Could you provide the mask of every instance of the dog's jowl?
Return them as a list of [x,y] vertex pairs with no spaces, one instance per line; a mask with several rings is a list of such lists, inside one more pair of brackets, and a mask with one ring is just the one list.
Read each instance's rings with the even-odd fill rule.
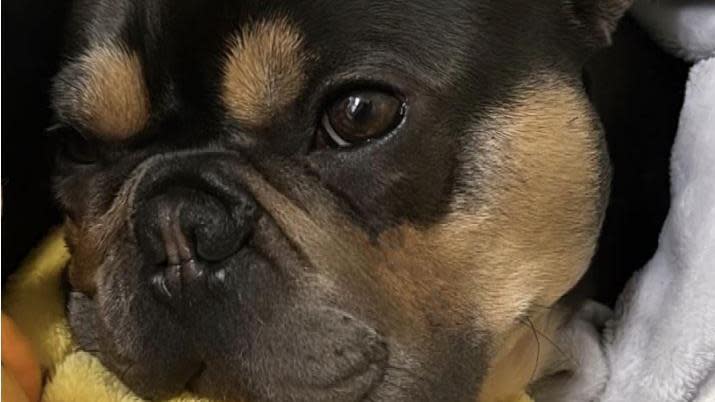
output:
[[62,128],[51,134],[62,138],[55,179],[56,196],[66,213],[67,240],[72,250],[68,307],[73,333],[81,347],[95,354],[139,396],[165,398],[187,390],[210,398],[255,401],[493,401],[525,388],[550,361],[546,344],[538,352],[523,324],[526,318],[548,337],[569,307],[553,308],[581,277],[591,258],[603,215],[609,175],[600,127],[579,83],[581,65],[595,49],[608,43],[611,30],[627,5],[626,0],[526,0],[376,1],[137,1],[76,1],[69,23],[66,62],[54,82],[54,108]]

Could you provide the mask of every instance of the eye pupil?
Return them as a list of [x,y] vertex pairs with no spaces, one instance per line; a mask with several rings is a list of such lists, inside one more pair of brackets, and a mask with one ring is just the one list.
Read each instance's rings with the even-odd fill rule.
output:
[[351,96],[348,100],[347,110],[346,111],[351,119],[357,122],[362,122],[367,121],[371,117],[372,107],[372,103],[368,100],[361,97],[355,96]]
[[335,145],[342,147],[363,143],[391,132],[401,121],[403,117],[403,102],[389,93],[374,91],[358,91],[341,98],[328,109],[323,120],[323,128]]

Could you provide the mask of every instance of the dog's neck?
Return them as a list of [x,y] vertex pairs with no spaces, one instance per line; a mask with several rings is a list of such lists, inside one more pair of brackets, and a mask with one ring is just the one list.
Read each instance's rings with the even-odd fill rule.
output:
[[558,362],[563,360],[562,352],[558,348],[556,341],[559,328],[563,325],[568,317],[567,311],[558,307],[545,309],[520,320],[502,337],[502,341],[496,345],[496,354],[490,365],[489,372],[481,390],[478,402],[493,402],[514,400],[527,389],[530,384],[547,375]]

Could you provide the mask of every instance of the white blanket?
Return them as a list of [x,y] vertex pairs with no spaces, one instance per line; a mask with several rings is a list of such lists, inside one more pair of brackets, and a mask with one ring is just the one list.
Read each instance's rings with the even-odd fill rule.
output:
[[661,234],[658,249],[654,257],[630,283],[621,298],[615,321],[611,322],[605,341],[610,376],[600,401],[605,402],[627,401],[640,402],[715,401],[715,57],[696,64],[691,70],[678,132],[673,150],[671,164],[672,186],[672,205]]
[[[632,278],[619,300],[615,314],[607,322],[603,337],[599,338],[597,328],[608,314],[593,304],[587,305],[556,339],[567,358],[557,363],[556,374],[535,384],[532,392],[538,402],[715,402],[715,0],[638,0],[631,12],[656,41],[673,54],[695,63],[690,72],[671,160],[671,208],[660,236],[658,249],[650,262]],[[557,375],[563,365],[570,371],[569,375]]]
[[690,72],[671,160],[671,208],[660,236],[658,249],[651,261],[633,278],[620,298],[615,317],[610,323],[604,339],[605,354],[610,376],[598,401],[605,402],[675,402],[684,401],[715,402],[715,1],[693,0],[639,0],[631,12],[661,45],[672,53],[695,63]]

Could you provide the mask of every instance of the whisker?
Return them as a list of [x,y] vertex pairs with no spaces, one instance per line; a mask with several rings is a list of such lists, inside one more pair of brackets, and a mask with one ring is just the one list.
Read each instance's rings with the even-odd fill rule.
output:
[[[540,357],[541,351],[541,344],[539,339],[538,332],[532,320],[529,317],[519,318],[519,322],[525,325],[531,329],[533,335],[537,345],[537,353],[536,358],[532,372],[529,382],[531,382],[535,379],[539,364]],[[523,320],[524,319],[528,322],[524,322]]]

